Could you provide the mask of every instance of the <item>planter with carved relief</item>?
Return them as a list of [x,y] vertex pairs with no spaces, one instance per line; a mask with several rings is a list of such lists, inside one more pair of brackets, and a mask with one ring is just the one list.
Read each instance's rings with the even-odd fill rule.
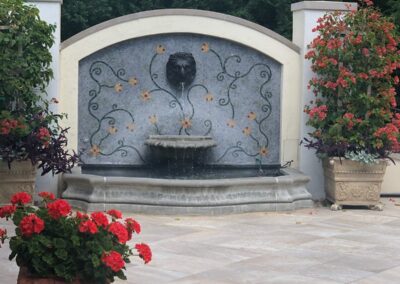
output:
[[10,169],[5,161],[0,161],[0,204],[9,204],[12,195],[18,192],[23,191],[33,195],[34,191],[36,171],[36,167],[32,165],[31,161],[14,161],[11,165]]
[[325,180],[325,184],[326,198],[334,204],[331,207],[332,210],[341,210],[343,205],[362,206],[367,206],[372,209],[382,210],[383,206],[380,201],[381,186],[387,165],[386,160],[379,160],[378,163],[372,164],[367,164],[342,158],[335,157],[324,159],[323,163]]

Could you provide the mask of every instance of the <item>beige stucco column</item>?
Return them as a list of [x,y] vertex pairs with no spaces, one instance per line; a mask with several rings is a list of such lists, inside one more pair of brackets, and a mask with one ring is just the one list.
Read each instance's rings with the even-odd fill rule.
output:
[[[307,46],[317,34],[311,30],[317,25],[317,19],[328,12],[337,10],[342,11],[346,11],[357,8],[357,3],[348,3],[328,1],[303,1],[291,5],[291,9],[293,13],[293,43],[300,47],[301,51],[301,72],[301,80],[302,84],[301,91],[301,104],[304,105],[314,98],[311,91],[307,89],[308,82],[313,76],[310,66],[312,65],[309,61],[304,59],[304,56],[307,51]],[[300,145],[299,154],[299,169],[312,178],[308,186],[309,191],[313,196],[313,200],[321,200],[325,199],[323,170],[321,161],[315,156],[315,152]],[[307,133],[311,130],[306,124],[307,118],[304,112],[300,117],[300,134],[301,138],[307,137]]]

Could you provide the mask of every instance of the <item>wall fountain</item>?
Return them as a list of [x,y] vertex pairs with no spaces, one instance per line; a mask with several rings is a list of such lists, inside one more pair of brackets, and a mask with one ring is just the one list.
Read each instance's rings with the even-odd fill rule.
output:
[[240,43],[217,37],[192,33],[170,33],[145,36],[119,42],[89,55],[79,61],[78,134],[78,146],[82,153],[83,164],[81,172],[64,175],[63,179],[66,185],[63,198],[68,199],[74,206],[89,210],[101,210],[109,208],[119,208],[127,211],[174,214],[214,214],[240,212],[285,210],[312,206],[311,196],[305,188],[309,178],[294,169],[281,167],[281,83],[282,65],[271,57]]

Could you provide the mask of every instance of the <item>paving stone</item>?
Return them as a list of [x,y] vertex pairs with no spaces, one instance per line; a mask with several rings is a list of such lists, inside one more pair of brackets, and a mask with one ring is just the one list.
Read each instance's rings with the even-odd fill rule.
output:
[[386,284],[397,284],[399,283],[400,275],[400,267],[395,267],[397,268],[390,269],[380,273],[362,279],[353,283],[360,284],[375,284],[379,283]]
[[346,267],[341,267],[330,264],[321,264],[309,267],[305,270],[301,272],[302,275],[314,278],[318,278],[324,280],[328,280],[335,281],[341,283],[348,283],[354,281],[373,275],[374,273],[362,270],[354,269],[353,270],[352,266]]
[[[153,249],[153,261],[145,266],[139,259],[133,259],[133,263],[127,265],[127,273],[128,281],[116,280],[115,283],[136,284],[197,284],[238,284],[249,283],[253,284],[280,283],[284,284],[301,283],[333,284],[337,283],[382,284],[400,283],[400,225],[400,206],[396,206],[387,199],[381,199],[386,205],[383,212],[364,209],[347,209],[341,212],[334,212],[325,207],[320,207],[289,212],[252,213],[218,216],[159,216],[135,214],[123,214],[139,221],[142,226],[142,233],[134,236],[133,240],[129,242],[131,246],[138,242],[147,242]],[[8,260],[9,250],[7,241],[0,249],[0,283],[15,283],[19,269],[15,263]],[[13,223],[0,218],[0,228],[7,228],[9,235],[14,233]]]

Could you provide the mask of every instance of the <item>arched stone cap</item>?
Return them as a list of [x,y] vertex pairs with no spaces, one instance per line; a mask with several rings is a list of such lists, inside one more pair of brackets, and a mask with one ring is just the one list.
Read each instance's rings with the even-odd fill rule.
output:
[[272,58],[282,65],[281,82],[281,123],[280,127],[281,155],[282,162],[293,160],[296,167],[298,159],[298,145],[300,141],[299,119],[302,109],[300,97],[301,83],[301,63],[300,48],[285,38],[274,32],[261,26],[239,18],[214,12],[185,9],[165,9],[137,13],[113,19],[90,28],[70,38],[62,43],[60,56],[61,70],[60,102],[59,107],[60,111],[68,114],[68,119],[62,121],[64,127],[70,127],[68,138],[70,147],[77,150],[78,140],[78,99],[79,61],[84,58],[102,49],[123,41],[136,38],[160,34],[179,33],[189,33],[221,38],[241,44],[258,51]]
[[[189,16],[200,17],[224,21],[243,26],[262,33],[280,42],[297,52],[299,52],[300,48],[284,37],[277,33],[269,29],[257,24],[241,18],[225,14],[209,11],[190,9],[162,9],[158,10],[153,10],[140,12],[123,16],[106,21],[89,28],[81,32],[62,42],[61,49],[65,48],[86,37],[103,30],[120,24],[142,19],[163,16]],[[209,31],[204,30],[204,35],[209,35]],[[186,27],[182,27],[183,30]]]

